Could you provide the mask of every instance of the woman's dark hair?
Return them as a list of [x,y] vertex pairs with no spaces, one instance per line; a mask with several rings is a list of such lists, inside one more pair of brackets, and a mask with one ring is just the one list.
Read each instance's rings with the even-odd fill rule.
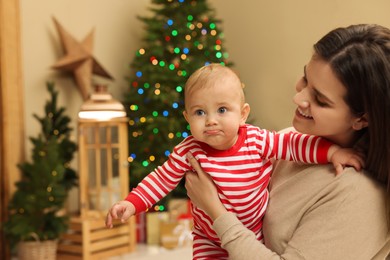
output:
[[368,138],[368,142],[366,162],[366,167],[370,176],[383,184],[387,187],[388,194],[390,195],[390,184],[389,180],[390,172],[390,29],[374,24],[359,24],[333,30],[326,35],[314,45],[315,54],[314,55],[329,63],[337,77],[347,89],[347,95],[344,97],[352,112],[357,116],[367,115],[368,121],[368,127],[364,131]]

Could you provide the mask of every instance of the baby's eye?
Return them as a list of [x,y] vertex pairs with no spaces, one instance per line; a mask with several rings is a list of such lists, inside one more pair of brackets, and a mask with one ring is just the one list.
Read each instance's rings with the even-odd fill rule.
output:
[[196,110],[195,113],[195,115],[200,116],[202,116],[206,113],[202,110]]
[[226,107],[222,107],[218,109],[218,113],[222,113],[220,114],[227,112],[227,108]]

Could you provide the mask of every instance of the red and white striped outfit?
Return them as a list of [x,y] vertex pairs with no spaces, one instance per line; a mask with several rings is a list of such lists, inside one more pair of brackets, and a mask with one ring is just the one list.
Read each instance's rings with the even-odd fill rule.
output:
[[[234,212],[242,223],[249,229],[253,231],[258,239],[262,241],[262,221],[268,201],[268,192],[267,188],[272,170],[272,159],[278,159],[298,161],[308,163],[327,163],[327,153],[331,143],[319,137],[301,134],[295,132],[285,133],[276,133],[250,125],[246,125],[239,128],[239,137],[234,146],[224,151],[216,150],[204,143],[197,141],[191,135],[176,146],[166,162],[148,175],[129,195],[126,199],[134,204],[137,213],[143,211],[152,206],[178,185],[185,172],[192,169],[186,158],[186,153],[191,152],[201,165],[204,171],[210,175],[217,187],[221,201],[229,211]],[[227,252],[220,247],[219,240],[212,228],[212,220],[200,209],[193,207],[194,229],[194,259],[227,259]]]

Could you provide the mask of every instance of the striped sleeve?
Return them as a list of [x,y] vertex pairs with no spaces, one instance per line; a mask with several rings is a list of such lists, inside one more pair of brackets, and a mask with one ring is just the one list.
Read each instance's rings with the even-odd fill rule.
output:
[[152,172],[147,175],[128,195],[125,199],[134,205],[137,213],[142,212],[149,208],[163,198],[176,187],[183,177],[185,172],[190,169],[188,162],[186,160],[185,156],[192,142],[184,140],[182,143],[177,146],[163,165],[158,167]]
[[328,151],[332,143],[323,138],[317,136],[298,133],[296,132],[283,133],[267,132],[266,133],[263,144],[264,147],[263,150],[266,151],[266,157],[271,158],[315,164],[324,164],[329,163],[327,157]]

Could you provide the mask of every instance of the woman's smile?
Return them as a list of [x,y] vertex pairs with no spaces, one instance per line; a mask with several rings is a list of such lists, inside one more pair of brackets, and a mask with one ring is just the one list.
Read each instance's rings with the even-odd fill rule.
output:
[[296,115],[300,116],[298,117],[303,117],[307,119],[313,119],[313,117],[308,114],[304,113],[300,108],[297,108],[296,113]]

